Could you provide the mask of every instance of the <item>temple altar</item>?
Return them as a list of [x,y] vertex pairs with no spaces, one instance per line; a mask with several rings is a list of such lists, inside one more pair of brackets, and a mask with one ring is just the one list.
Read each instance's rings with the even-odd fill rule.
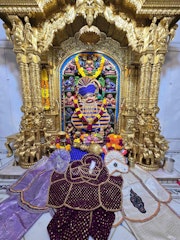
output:
[[[79,187],[79,192],[83,192],[85,188],[91,189],[96,197],[96,209],[88,205],[95,217],[94,222],[98,213],[105,214],[105,210],[114,210],[109,214],[112,224],[114,218],[113,211],[118,212],[120,220],[125,220],[141,240],[143,234],[139,229],[139,225],[132,222],[140,218],[148,220],[152,218],[156,224],[167,209],[166,204],[169,200],[169,194],[162,190],[164,199],[160,199],[157,192],[153,192],[152,185],[156,183],[144,170],[153,171],[163,167],[165,155],[168,149],[168,142],[161,133],[161,127],[157,116],[159,112],[158,100],[161,70],[165,60],[169,44],[175,35],[180,14],[179,1],[171,3],[167,1],[161,1],[157,3],[126,0],[122,1],[32,1],[27,4],[11,1],[7,4],[0,0],[0,17],[4,22],[7,37],[12,42],[14,51],[19,68],[21,81],[23,104],[21,108],[22,116],[18,133],[7,137],[6,146],[8,150],[8,157],[13,156],[15,160],[14,164],[28,170],[23,177],[28,178],[39,171],[39,165],[44,170],[40,174],[48,181],[43,183],[43,178],[38,178],[37,183],[35,174],[28,190],[34,194],[36,189],[34,183],[46,184],[45,189],[51,184],[52,190],[49,194],[48,206],[61,208],[57,214],[57,218],[64,216],[64,209],[70,214],[73,207],[78,211],[78,217],[84,216],[81,207],[66,197],[54,203],[56,188],[56,181],[60,183],[60,187],[66,189],[70,186],[65,180],[69,178],[72,182],[80,178],[83,182],[83,190]],[[62,156],[51,162],[51,156],[57,152],[63,151],[71,152],[71,159],[76,163],[70,163],[68,170],[53,175],[50,182],[51,171],[59,167]],[[116,190],[117,198],[121,200],[120,188],[121,182],[124,181],[122,198],[130,202],[121,209],[118,201],[117,206],[105,206],[104,191]],[[107,155],[116,150],[121,156],[108,160],[107,164],[122,173],[119,179],[111,175],[98,158],[99,154],[104,154],[107,161]],[[92,162],[84,160],[82,156],[74,159],[78,152],[90,154]],[[16,196],[11,196],[9,201],[16,207],[18,213],[25,210],[16,205]],[[21,194],[22,206],[26,201],[26,190],[14,189]],[[54,240],[53,224],[60,224],[56,219],[51,221],[49,233]],[[110,186],[97,193],[96,184]],[[96,180],[94,190],[91,185],[85,185],[87,179],[92,182]],[[135,209],[140,201],[139,209],[133,211],[136,216],[131,215],[132,203]],[[109,180],[104,182],[98,178],[101,171],[104,178]],[[170,210],[169,215],[175,223],[176,216]],[[150,199],[147,191],[151,191],[156,196]],[[85,217],[87,223],[91,218],[92,212]],[[89,231],[95,237],[93,224]],[[30,198],[27,202],[27,208],[31,207]],[[34,214],[34,221],[41,216]],[[148,181],[149,185],[143,181],[143,177]],[[106,226],[105,218],[101,219]],[[142,217],[138,210],[146,216]],[[162,188],[157,184],[157,190]],[[139,196],[142,190],[142,198]],[[147,225],[143,223],[144,229]],[[143,207],[143,198],[145,203]]]

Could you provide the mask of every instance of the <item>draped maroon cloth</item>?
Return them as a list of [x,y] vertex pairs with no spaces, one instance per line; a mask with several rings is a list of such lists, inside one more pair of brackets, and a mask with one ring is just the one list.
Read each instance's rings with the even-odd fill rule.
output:
[[[81,161],[75,161],[70,164],[67,170],[63,175],[56,172],[53,173],[51,179],[51,184],[49,190],[48,206],[50,207],[57,208],[57,212],[51,221],[48,226],[48,230],[51,240],[64,239],[88,239],[89,234],[96,239],[103,240],[108,239],[109,233],[115,218],[114,212],[121,210],[121,189],[123,180],[121,176],[109,176],[108,171],[100,157],[90,153],[84,156]],[[95,165],[91,168],[92,163]]]

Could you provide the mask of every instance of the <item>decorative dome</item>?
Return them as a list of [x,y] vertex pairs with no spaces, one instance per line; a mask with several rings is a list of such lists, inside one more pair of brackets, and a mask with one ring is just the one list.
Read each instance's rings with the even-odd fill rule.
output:
[[90,26],[86,25],[82,27],[79,32],[79,38],[83,43],[90,44],[96,44],[100,39],[101,34],[99,29],[97,27],[93,26],[89,27]]

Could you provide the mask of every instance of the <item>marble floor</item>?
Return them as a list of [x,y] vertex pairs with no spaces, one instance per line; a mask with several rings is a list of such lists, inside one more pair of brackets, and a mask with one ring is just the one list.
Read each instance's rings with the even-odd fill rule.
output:
[[[180,153],[171,153],[171,157],[175,160],[173,172],[168,172],[163,169],[158,169],[160,170],[149,172],[172,194],[172,199],[169,205],[176,213],[176,214],[180,216],[180,186],[179,182],[180,178]],[[6,189],[20,177],[25,171],[25,170],[18,166],[13,166],[14,161],[13,158],[7,160],[5,153],[1,153],[0,156],[0,202],[9,197],[6,193]],[[46,228],[52,217],[51,217],[50,213],[44,213],[37,221],[28,231],[21,240],[32,240],[36,239],[41,240],[50,240]],[[130,229],[126,221],[122,221],[124,222],[117,227],[111,229],[111,233],[108,240],[116,240],[120,239],[131,240],[135,240],[137,239],[133,233]],[[17,240],[15,239],[7,239],[10,240]],[[90,237],[89,240],[93,240]],[[177,238],[173,240],[178,240]]]

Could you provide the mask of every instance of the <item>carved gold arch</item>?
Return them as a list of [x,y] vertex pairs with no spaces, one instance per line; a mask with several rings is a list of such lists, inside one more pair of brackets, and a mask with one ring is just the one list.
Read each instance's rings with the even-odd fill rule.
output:
[[[114,40],[110,38],[105,37],[99,41],[96,45],[92,47],[84,44],[79,40],[77,36],[73,38],[70,38],[61,44],[59,48],[57,48],[53,49],[51,55],[53,63],[56,67],[53,68],[52,74],[53,78],[55,77],[56,81],[54,85],[53,91],[53,95],[55,99],[56,102],[58,102],[60,93],[56,90],[59,89],[59,70],[61,67],[63,63],[67,58],[76,53],[87,52],[97,52],[102,53],[106,55],[115,61],[120,69],[121,69],[121,76],[119,76],[121,79],[120,94],[121,98],[119,100],[118,98],[119,104],[120,107],[125,94],[125,89],[123,86],[124,81],[127,62],[125,61],[133,62],[132,58],[131,53],[127,48],[121,48],[120,44]],[[120,117],[116,127],[116,132],[120,133],[120,126],[121,120]],[[61,129],[62,128],[61,123],[60,121],[57,125],[57,129],[59,124]],[[112,45],[111,50],[111,51],[107,48]],[[119,109],[119,112],[121,112],[121,109]]]
[[[171,33],[169,27],[174,18],[170,16],[161,17],[159,18],[157,17],[151,18],[151,24],[146,26],[145,27],[142,23],[139,27],[136,20],[132,18],[131,19],[124,13],[120,11],[117,15],[111,6],[106,6],[102,0],[99,1],[76,1],[76,5],[66,5],[61,12],[56,13],[51,17],[39,24],[33,28],[30,26],[29,19],[26,15],[24,18],[24,22],[19,18],[15,15],[9,15],[8,18],[12,25],[12,32],[6,25],[5,27],[9,36],[9,37],[16,32],[16,38],[13,39],[15,45],[22,45],[28,42],[30,43],[35,51],[42,53],[48,50],[53,41],[53,39],[57,31],[64,29],[66,25],[70,24],[74,22],[77,16],[83,16],[87,23],[88,27],[92,26],[95,19],[101,14],[110,24],[114,24],[119,30],[123,30],[126,34],[128,41],[129,46],[131,46],[133,50],[140,53],[149,50],[150,46],[153,50],[163,47],[163,51],[168,46],[161,46],[162,44],[157,39],[162,38],[173,37],[173,25]],[[138,5],[138,1],[134,1],[134,3]],[[163,35],[161,38],[162,33],[161,32],[163,30]],[[21,48],[23,52],[23,47],[21,47]],[[29,35],[29,41],[28,38],[28,33]],[[16,31],[16,27],[18,31]]]

